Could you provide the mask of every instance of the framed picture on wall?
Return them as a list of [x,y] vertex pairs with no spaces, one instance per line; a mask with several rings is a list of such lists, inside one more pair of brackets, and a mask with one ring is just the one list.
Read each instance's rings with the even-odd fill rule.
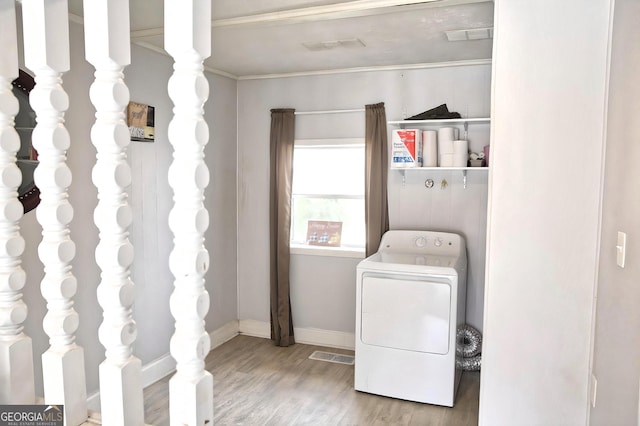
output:
[[127,110],[127,124],[128,124],[132,141],[154,142],[154,133],[155,111],[155,107],[144,104],[135,102],[129,102]]

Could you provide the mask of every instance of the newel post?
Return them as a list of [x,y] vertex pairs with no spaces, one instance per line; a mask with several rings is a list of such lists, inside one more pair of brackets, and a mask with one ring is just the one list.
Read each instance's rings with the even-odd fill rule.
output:
[[172,425],[201,425],[213,423],[213,376],[204,369],[204,359],[210,349],[210,339],[204,327],[204,318],[209,308],[209,296],[205,288],[204,275],[209,266],[209,255],[204,246],[204,232],[208,227],[209,219],[207,210],[204,206],[204,191],[209,181],[209,172],[204,160],[204,148],[209,138],[208,126],[203,117],[203,107],[209,92],[208,82],[203,73],[203,60],[211,54],[211,0],[165,0],[165,49],[174,59],[174,72],[168,83],[169,95],[174,104],[174,116],[169,125],[168,136],[174,150],[173,161],[169,169],[169,181],[174,193],[174,205],[169,216],[169,224],[174,236],[174,248],[170,256],[170,269],[174,276],[175,288],[170,300],[170,308],[175,320],[176,329],[170,343],[170,352],[177,362],[177,371],[170,381],[170,421]]
[[68,200],[68,188],[71,184],[72,174],[66,163],[66,152],[70,145],[70,136],[64,124],[64,113],[68,109],[69,99],[62,86],[62,74],[70,69],[68,10],[67,0],[22,0],[25,56],[25,65],[34,72],[36,85],[30,94],[30,103],[36,114],[36,126],[32,135],[33,146],[38,152],[39,164],[34,171],[34,180],[41,192],[41,201],[36,211],[37,218],[42,227],[42,240],[38,248],[39,257],[44,265],[45,276],[41,284],[41,292],[47,302],[47,311],[42,325],[49,338],[50,347],[42,356],[44,395],[46,404],[64,404],[66,425],[76,425],[82,423],[87,417],[85,372],[83,350],[75,341],[80,318],[72,306],[78,283],[71,270],[71,262],[75,255],[75,245],[70,237],[69,224],[73,217],[73,209]]
[[125,120],[125,109],[129,100],[129,91],[124,81],[123,68],[130,64],[129,0],[84,0],[85,56],[95,68],[95,80],[90,89],[90,98],[96,109],[96,121],[91,130],[91,139],[97,150],[97,160],[92,173],[93,184],[98,188],[98,204],[94,213],[94,221],[99,230],[100,239],[96,251],[96,260],[101,270],[101,281],[98,287],[98,300],[103,310],[103,321],[99,330],[99,338],[106,351],[106,358],[99,366],[101,410],[102,423],[106,425],[144,425],[144,413],[141,370],[141,361],[133,355],[133,345],[137,332],[132,310],[135,296],[134,286],[129,274],[134,255],[133,248],[128,238],[132,214],[127,198],[126,188],[131,184],[131,173],[125,151],[130,142],[130,136]]
[[23,323],[27,316],[27,308],[22,299],[22,289],[26,281],[25,273],[21,266],[21,256],[25,247],[25,243],[19,232],[19,221],[23,213],[17,190],[21,181],[21,175],[16,163],[16,154],[20,147],[20,139],[14,127],[15,123],[14,119],[19,110],[19,104],[12,92],[12,81],[18,77],[18,59],[16,23],[15,0],[0,0],[0,24],[2,39],[0,54],[0,404],[33,404],[35,399],[32,342],[30,338],[23,333]]

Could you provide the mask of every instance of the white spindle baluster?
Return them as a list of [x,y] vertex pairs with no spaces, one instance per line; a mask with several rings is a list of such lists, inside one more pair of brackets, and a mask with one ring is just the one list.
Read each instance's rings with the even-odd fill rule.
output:
[[175,278],[175,288],[170,301],[171,311],[176,321],[176,330],[171,340],[170,350],[177,363],[177,371],[170,381],[170,417],[172,425],[202,425],[213,422],[213,379],[211,374],[204,369],[204,359],[210,348],[210,339],[204,328],[204,318],[209,308],[209,296],[204,287],[204,275],[209,265],[209,257],[204,245],[204,232],[208,226],[208,213],[203,203],[203,192],[209,182],[209,173],[204,160],[204,149],[209,137],[208,127],[203,118],[203,107],[209,92],[208,82],[203,73],[203,60],[210,55],[211,15],[211,0],[165,0],[165,49],[175,59],[174,72],[169,81],[169,94],[174,104],[174,117],[169,125],[168,136],[174,150],[174,158],[169,170],[169,181],[174,193],[174,206],[170,213],[169,224],[174,236],[174,248],[170,256],[170,268]]
[[35,399],[32,345],[31,339],[23,333],[23,323],[27,315],[27,308],[22,299],[22,289],[25,283],[25,273],[22,268],[20,257],[24,249],[24,242],[19,232],[19,221],[24,211],[18,199],[17,189],[21,179],[20,172],[15,163],[16,153],[20,147],[20,139],[14,127],[14,118],[19,110],[19,104],[12,92],[12,81],[18,77],[18,63],[15,0],[0,0],[0,24],[2,39],[0,54],[0,404],[33,404]]
[[95,82],[91,85],[90,96],[96,110],[96,121],[92,129],[91,138],[97,150],[97,161],[93,171],[93,181],[98,190],[99,201],[94,214],[94,220],[100,232],[100,241],[96,250],[96,260],[102,271],[100,284],[98,288],[98,299],[103,309],[104,320],[99,330],[99,338],[106,350],[106,358],[99,368],[102,423],[106,425],[142,425],[144,421],[144,411],[140,360],[133,355],[132,345],[136,337],[136,326],[132,314],[134,299],[134,290],[129,268],[133,260],[133,249],[128,239],[128,230],[132,216],[125,189],[131,182],[131,173],[126,158],[125,148],[129,145],[130,139],[124,112],[129,100],[129,91],[123,80],[123,68],[130,63],[129,0],[84,0],[85,56],[95,68]]
[[22,0],[25,53],[25,63],[35,74],[35,86],[30,95],[30,103],[36,114],[37,124],[32,136],[33,145],[38,152],[39,164],[34,173],[34,180],[41,192],[41,201],[35,213],[42,228],[43,239],[38,248],[39,256],[44,265],[45,276],[41,284],[41,291],[47,302],[48,311],[43,322],[43,328],[49,337],[50,347],[42,356],[44,395],[46,404],[64,404],[66,425],[78,425],[87,418],[85,373],[83,349],[75,343],[75,332],[78,328],[79,318],[73,307],[73,297],[76,293],[77,283],[72,273],[70,263],[75,255],[75,245],[71,239],[68,226],[73,216],[73,210],[68,200],[67,189],[71,183],[71,172],[66,163],[66,151],[70,145],[70,137],[64,125],[64,113],[68,107],[68,97],[62,86],[61,75],[69,69],[69,42],[68,9],[66,0]]

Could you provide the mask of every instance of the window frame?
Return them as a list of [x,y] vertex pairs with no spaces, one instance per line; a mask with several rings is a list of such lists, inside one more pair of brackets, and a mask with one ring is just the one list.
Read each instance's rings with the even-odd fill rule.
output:
[[[364,204],[364,187],[362,190],[362,195],[342,194],[312,194],[294,193],[292,187],[291,202],[291,212],[290,249],[290,254],[320,256],[341,257],[356,258],[363,259],[365,256],[366,244],[363,240],[363,246],[342,246],[338,247],[316,246],[301,243],[293,241],[294,231],[294,212],[293,207],[295,198],[322,198],[363,200]],[[296,148],[304,147],[311,148],[334,148],[338,147],[351,148],[355,147],[362,148],[364,156],[365,138],[334,138],[312,139],[296,139],[294,142],[294,156]],[[293,172],[293,179],[295,179],[295,166]]]

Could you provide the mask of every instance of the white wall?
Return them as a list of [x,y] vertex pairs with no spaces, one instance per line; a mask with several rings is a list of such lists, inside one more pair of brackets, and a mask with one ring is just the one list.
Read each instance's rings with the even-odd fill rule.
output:
[[[400,120],[404,114],[413,115],[446,102],[450,109],[472,117],[488,117],[490,105],[490,65],[403,71],[369,72],[257,80],[238,81],[238,222],[238,268],[239,318],[269,323],[269,308],[268,205],[270,108],[290,107],[303,111],[364,108],[365,104],[384,102],[388,120]],[[462,190],[462,176],[445,172],[432,173],[435,180],[444,177],[451,183],[446,190],[427,190],[424,186],[425,172],[409,173],[403,187],[400,173],[392,172],[389,176],[390,223],[392,228],[426,228],[462,232],[469,244],[471,277],[469,287],[469,321],[481,329],[482,322],[487,176],[469,173],[469,188]],[[348,333],[353,333],[355,325],[355,267],[360,259],[292,255],[291,294],[294,326]],[[357,113],[296,116],[296,138],[325,138],[364,137],[364,112]],[[470,137],[474,146],[482,147],[488,140],[488,128],[482,136],[476,129]]]
[[[132,142],[128,151],[133,177],[129,200],[135,214],[130,236],[136,256],[131,276],[136,286],[135,318],[138,326],[138,337],[135,343],[135,353],[145,364],[168,353],[169,339],[173,332],[173,319],[169,313],[168,299],[173,287],[173,279],[168,267],[168,256],[173,245],[167,219],[172,202],[172,190],[168,185],[167,172],[173,150],[167,139],[167,129],[172,107],[166,88],[167,80],[173,68],[170,58],[133,46],[132,63],[124,73],[133,100],[156,106],[156,141],[152,143]],[[98,240],[97,229],[93,223],[93,211],[97,203],[97,192],[91,181],[91,169],[95,161],[95,149],[90,141],[90,129],[94,119],[94,109],[88,98],[89,87],[93,79],[93,67],[84,60],[83,29],[81,25],[70,24],[71,71],[63,77],[64,86],[70,97],[70,108],[65,117],[72,141],[67,160],[73,174],[73,182],[68,192],[75,212],[70,234],[78,249],[73,264],[73,272],[79,282],[74,306],[80,317],[80,327],[77,333],[77,342],[84,347],[88,394],[98,390],[98,365],[104,358],[104,349],[98,341],[97,329],[102,320],[102,311],[97,302],[96,289],[100,281],[98,268],[94,259],[94,251]],[[205,243],[212,257],[211,267],[206,277],[207,288],[212,299],[211,308],[206,318],[206,327],[209,332],[236,318],[236,192],[235,175],[236,127],[236,81],[208,74],[211,94],[205,109],[205,117],[210,127],[210,142],[204,153],[213,178],[205,194],[211,220]],[[27,247],[22,263],[28,275],[24,298],[29,308],[29,316],[25,324],[25,331],[33,340],[38,395],[42,395],[40,356],[48,347],[48,339],[42,328],[42,320],[46,311],[39,287],[44,270],[36,255],[41,229],[36,220],[34,211],[24,216],[21,223]]]
[[[590,425],[621,424],[629,425],[638,423],[638,411],[640,371],[640,317],[638,307],[640,299],[640,270],[638,244],[640,237],[640,203],[637,186],[640,181],[640,169],[637,165],[637,160],[640,156],[640,130],[637,125],[637,118],[640,114],[640,31],[637,24],[640,20],[640,2],[633,0],[616,0],[613,31],[607,127],[606,167],[604,187],[602,230],[597,301],[594,370],[598,385],[596,407],[591,410]],[[625,269],[616,266],[616,243],[617,231],[627,232],[628,241]]]
[[488,225],[488,270],[486,292],[483,357],[480,400],[480,424],[485,425],[583,425],[587,423],[592,318],[598,254],[608,40],[610,1],[498,1],[495,10],[492,144]]
[[[172,159],[173,150],[167,138],[167,128],[172,112],[173,105],[167,95],[166,84],[172,72],[172,59],[140,47],[132,46],[132,65],[125,70],[125,77],[130,89],[130,100],[156,106],[155,143],[132,142],[129,153],[133,178],[130,202],[135,215],[131,231],[137,261],[132,268],[132,278],[137,285],[136,318],[141,335],[152,335],[162,329],[157,343],[144,345],[142,338],[136,344],[137,355],[143,360],[151,360],[168,353],[168,340],[173,333],[174,320],[168,309],[168,299],[173,289],[173,280],[167,260],[173,247],[172,235],[168,225],[168,215],[173,203],[172,197],[173,191],[169,186],[167,172]],[[210,213],[210,226],[205,236],[205,244],[211,255],[211,267],[205,278],[211,301],[211,307],[205,320],[207,330],[211,331],[236,318],[236,222],[235,205],[236,112],[235,107],[236,81],[207,73],[210,86],[210,97],[205,106],[205,118],[210,128],[210,141],[205,150],[205,160],[211,172],[211,182],[205,193],[205,203]]]
[[[389,197],[391,224],[391,229],[423,229],[454,232],[461,234],[466,240],[468,260],[466,322],[482,332],[483,328],[485,259],[488,185],[488,175],[486,171],[467,171],[467,187],[463,188],[463,177],[461,172],[453,171],[434,171],[405,172],[405,183],[403,187],[401,171],[390,171],[389,176],[390,193]],[[425,179],[433,179],[435,184],[430,190],[425,187]],[[443,179],[447,184],[446,188],[442,188]]]

